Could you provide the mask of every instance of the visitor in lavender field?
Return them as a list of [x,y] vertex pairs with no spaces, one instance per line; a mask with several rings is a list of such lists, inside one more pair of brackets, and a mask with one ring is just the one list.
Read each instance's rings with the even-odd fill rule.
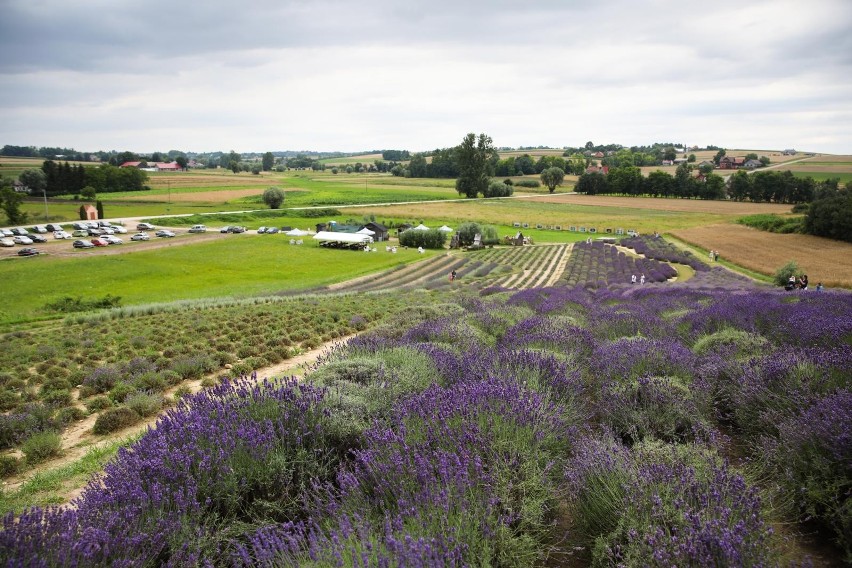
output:
[[635,274],[632,274],[631,277],[631,283],[633,284],[637,283],[637,278]]
[[646,275],[642,274],[640,280],[640,282],[643,286],[645,282],[645,276]]
[[807,275],[802,275],[799,280],[798,285],[799,288],[803,290],[807,290],[808,286],[808,279]]
[[821,292],[823,290],[823,286],[821,282],[818,282],[817,287],[816,285],[816,290],[817,292]]

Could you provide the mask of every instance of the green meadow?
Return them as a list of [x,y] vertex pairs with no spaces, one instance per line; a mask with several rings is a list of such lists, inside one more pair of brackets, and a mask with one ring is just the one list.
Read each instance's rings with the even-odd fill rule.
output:
[[66,296],[92,301],[108,295],[121,297],[121,305],[135,305],[176,300],[215,297],[242,297],[316,288],[425,258],[414,250],[399,249],[397,254],[389,254],[382,248],[376,253],[321,248],[308,238],[302,246],[289,244],[289,239],[281,236],[235,235],[212,242],[169,246],[163,248],[112,255],[99,255],[81,251],[71,257],[52,257],[48,255],[27,259],[10,258],[0,263],[0,279],[4,284],[4,299],[0,314],[0,325],[47,316],[44,305]]

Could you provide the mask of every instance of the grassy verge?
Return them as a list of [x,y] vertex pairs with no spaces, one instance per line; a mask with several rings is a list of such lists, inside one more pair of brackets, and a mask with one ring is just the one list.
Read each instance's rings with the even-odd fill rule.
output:
[[39,472],[14,491],[0,491],[0,509],[4,512],[13,511],[18,515],[26,508],[35,506],[44,507],[49,505],[66,503],[68,494],[85,486],[91,477],[102,470],[104,465],[115,456],[119,448],[129,446],[139,438],[140,434],[111,442],[107,444],[90,448],[84,456],[78,460],[63,466]]

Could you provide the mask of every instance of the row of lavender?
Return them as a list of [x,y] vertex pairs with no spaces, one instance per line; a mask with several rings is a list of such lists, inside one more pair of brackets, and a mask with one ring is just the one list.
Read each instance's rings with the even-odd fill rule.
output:
[[[6,517],[0,539],[0,561],[10,565],[216,565],[457,566],[475,564],[526,566],[573,557],[600,565],[775,565],[803,559],[772,530],[773,522],[809,522],[840,559],[851,560],[852,420],[852,302],[843,292],[791,297],[771,291],[720,292],[648,287],[614,291],[564,288],[505,293],[413,310],[334,351],[309,377],[309,383],[228,384],[198,395],[169,413],[150,434],[118,457],[69,509],[33,510],[19,518]],[[736,449],[747,453],[742,468],[724,459]]]
[[611,284],[664,282],[677,276],[677,272],[671,265],[652,259],[631,257],[620,251],[614,246],[600,242],[583,242],[575,244],[561,280],[570,286],[581,285],[595,285],[602,287]]

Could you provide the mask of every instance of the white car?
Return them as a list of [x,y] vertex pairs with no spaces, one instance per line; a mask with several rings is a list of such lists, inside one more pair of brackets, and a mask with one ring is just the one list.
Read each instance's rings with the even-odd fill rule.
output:
[[40,234],[44,234],[48,232],[47,228],[43,225],[37,225],[33,227],[33,231],[36,233]]
[[13,242],[17,244],[25,245],[29,245],[33,244],[33,240],[26,236],[21,236],[19,235],[12,238]]
[[194,225],[187,231],[190,233],[202,233],[207,231],[207,229],[205,225]]
[[102,237],[100,237],[111,245],[119,244],[123,244],[123,240],[121,238],[111,235],[106,235]]
[[57,230],[59,231],[54,231],[53,235],[55,239],[69,239],[73,238],[72,235],[67,232],[63,230]]
[[117,234],[125,234],[128,232],[126,228],[122,226],[111,226],[110,228]]
[[115,232],[112,227],[100,227],[101,235],[113,235]]
[[14,241],[10,238],[6,237],[2,237],[1,239],[0,237],[0,246],[5,247],[14,247],[15,245]]
[[134,234],[131,238],[132,241],[148,241],[150,238],[148,234],[144,232],[139,232],[141,233]]

